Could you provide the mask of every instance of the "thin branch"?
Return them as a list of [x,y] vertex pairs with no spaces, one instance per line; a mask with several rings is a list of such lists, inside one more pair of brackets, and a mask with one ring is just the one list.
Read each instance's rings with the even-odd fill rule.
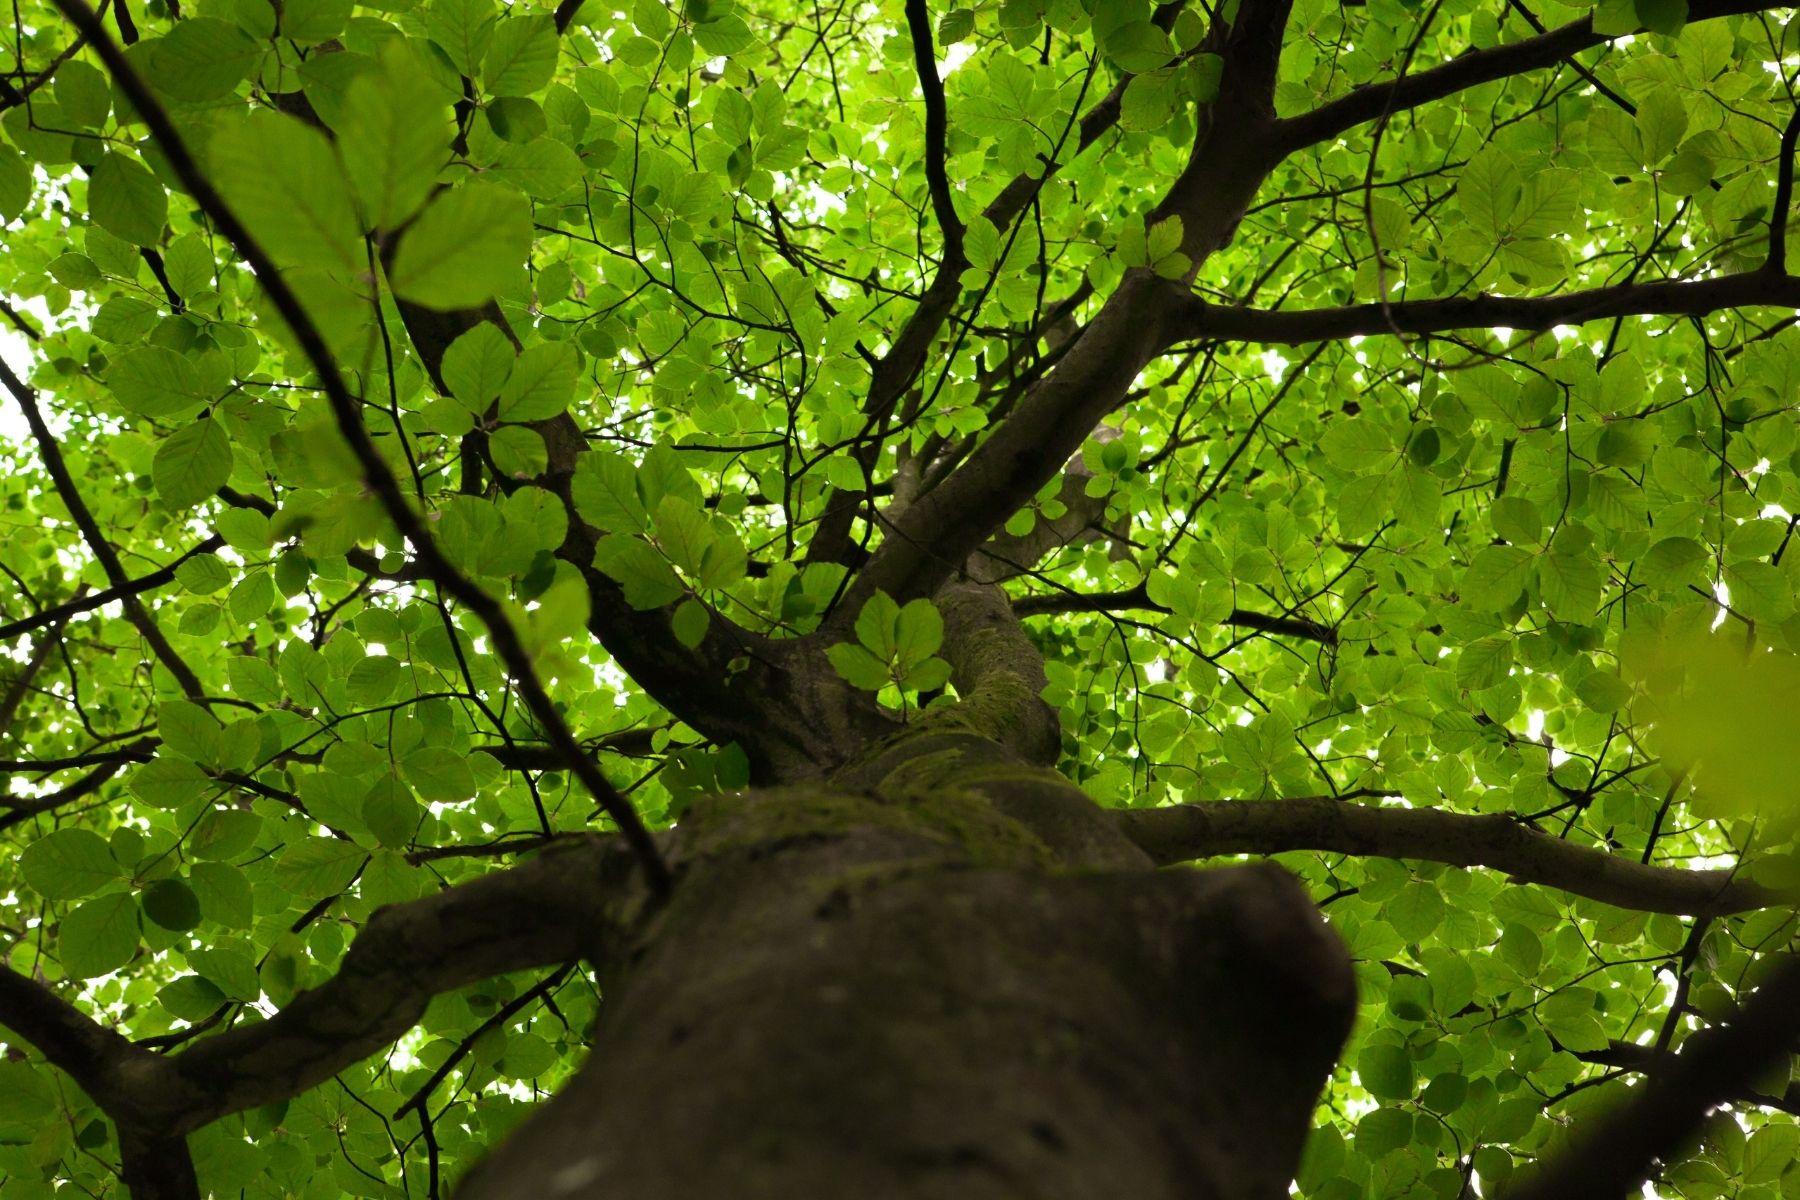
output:
[[[1099,593],[1049,593],[1017,597],[1011,602],[1015,615],[1022,617],[1041,615],[1104,612],[1137,609],[1166,613],[1171,610],[1150,600],[1144,583],[1127,590]],[[1292,637],[1329,645],[1337,642],[1336,631],[1329,626],[1302,618],[1275,616],[1234,608],[1220,623],[1227,626]]]
[[154,590],[172,582],[179,567],[194,557],[215,551],[225,544],[222,536],[214,534],[167,565],[146,575],[86,596],[80,596],[26,618],[0,626],[0,640],[8,640],[113,602]]
[[914,52],[914,61],[925,110],[925,169],[930,197],[945,245],[945,259],[962,262],[964,227],[957,214],[946,170],[947,115],[944,88],[936,68],[930,17],[925,0],[906,0],[905,9]]
[[73,783],[55,792],[37,796],[0,795],[0,809],[6,810],[0,817],[0,831],[94,793],[128,764],[122,760],[94,768]]
[[580,747],[566,721],[545,688],[528,651],[501,605],[451,563],[432,539],[363,424],[358,407],[320,331],[273,260],[249,232],[199,166],[164,109],[83,0],[58,0],[58,7],[88,38],[151,131],[177,178],[245,260],[317,372],[339,431],[351,448],[369,488],[436,584],[480,619],[487,629],[492,647],[513,678],[528,711],[563,757],[566,765],[618,827],[639,860],[653,891],[665,895],[671,882],[666,862],[635,810]]
[[1768,258],[1763,267],[1764,271],[1777,275],[1785,274],[1787,228],[1789,221],[1792,202],[1796,142],[1800,140],[1800,106],[1796,106],[1785,127],[1780,141],[1775,198],[1770,217]]
[[[69,472],[59,444],[45,422],[34,390],[25,383],[0,359],[0,381],[19,403],[57,493],[114,589],[128,592],[121,597],[127,616],[189,698],[202,699],[205,693],[196,675],[166,639],[146,609],[129,590],[131,584],[118,557],[89,510]],[[98,20],[87,14],[94,27],[98,29]],[[106,39],[114,54],[120,52]]]
[[1483,867],[1505,872],[1512,881],[1544,885],[1627,909],[1676,914],[1727,914],[1794,902],[1795,896],[1746,880],[1732,870],[1687,870],[1649,866],[1595,848],[1583,847],[1532,829],[1503,814],[1472,815],[1429,809],[1388,808],[1352,803],[1333,797],[1305,797],[1279,800],[1214,801],[1114,813],[1113,818],[1125,834],[1161,865],[1221,855],[1278,853],[1304,850],[1429,861],[1463,867]]
[[42,334],[39,330],[10,304],[0,299],[0,314],[22,334],[33,342],[41,340]]

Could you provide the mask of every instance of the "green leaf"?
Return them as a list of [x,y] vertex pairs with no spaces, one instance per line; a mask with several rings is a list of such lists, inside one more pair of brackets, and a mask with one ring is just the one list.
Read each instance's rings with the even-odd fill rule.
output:
[[9,221],[19,217],[29,205],[35,188],[35,181],[26,159],[10,147],[0,146],[0,216]]
[[185,509],[210,497],[225,484],[231,473],[233,456],[229,438],[218,420],[199,420],[180,429],[159,446],[152,467],[152,478],[163,501],[172,509]]
[[200,798],[208,786],[208,776],[193,763],[176,758],[160,757],[136,769],[129,783],[133,794],[153,808],[174,809]]
[[19,865],[26,883],[46,899],[56,901],[78,899],[92,894],[119,877],[121,870],[107,842],[91,831],[80,828],[66,828],[50,832],[34,841],[20,854]]
[[1468,691],[1483,690],[1496,684],[1507,677],[1512,664],[1513,652],[1511,640],[1506,638],[1490,638],[1471,643],[1463,648],[1457,663],[1457,686]]
[[1184,234],[1183,222],[1179,216],[1171,216],[1147,228],[1146,239],[1146,256],[1153,264],[1180,248]]
[[190,102],[214,101],[230,93],[247,76],[263,49],[235,25],[210,17],[194,16],[175,23],[168,35],[149,44],[148,58],[150,79],[158,89],[174,99]]
[[277,861],[276,877],[284,888],[298,897],[310,900],[340,893],[347,889],[365,860],[365,852],[353,842],[327,837],[307,837],[290,842]]
[[704,639],[710,622],[710,613],[704,604],[690,597],[677,606],[671,618],[672,632],[679,643],[690,650],[698,647]]
[[1151,71],[1166,65],[1173,56],[1173,48],[1166,33],[1145,19],[1126,23],[1115,27],[1105,34],[1101,40],[1103,52],[1122,70],[1135,73]]
[[500,393],[499,414],[502,420],[520,422],[546,420],[563,412],[571,401],[580,372],[580,356],[573,346],[565,342],[551,342],[532,346],[521,353]]
[[157,728],[166,751],[203,765],[215,763],[221,747],[221,724],[199,705],[183,700],[167,700],[157,707]]
[[1539,560],[1539,584],[1544,604],[1554,616],[1564,620],[1585,621],[1591,617],[1598,605],[1605,578],[1604,568],[1592,546],[1592,538],[1580,530],[1566,526],[1554,539],[1549,552]]
[[161,927],[174,931],[188,931],[198,926],[201,920],[201,910],[198,898],[186,882],[172,877],[151,882],[142,892],[141,903],[144,916]]
[[182,355],[161,347],[142,347],[130,351],[111,364],[106,376],[106,382],[119,404],[131,413],[148,418],[165,417],[195,405],[203,398],[203,389],[195,365]]
[[571,493],[578,512],[585,521],[604,531],[619,533],[642,532],[649,528],[648,513],[638,490],[636,466],[622,456],[602,450],[595,450],[580,456],[571,483]]
[[409,58],[399,53],[386,56],[379,70],[363,72],[351,82],[337,127],[337,146],[362,211],[366,229],[396,230],[425,202],[450,157],[455,128],[451,111]]
[[496,6],[492,0],[431,0],[425,15],[425,25],[428,36],[442,48],[461,76],[477,77],[481,63],[492,40],[496,21]]
[[891,662],[895,656],[901,607],[884,591],[878,589],[863,606],[854,625],[854,630],[860,643],[882,662]]
[[388,277],[396,295],[425,307],[447,311],[480,307],[523,276],[522,266],[532,241],[529,202],[515,191],[474,179],[438,195],[403,234]]
[[1341,468],[1357,472],[1383,470],[1393,466],[1396,450],[1390,431],[1366,418],[1331,421],[1321,441],[1321,446],[1330,461]]
[[919,598],[910,601],[900,609],[895,623],[894,644],[900,670],[904,674],[933,655],[943,643],[944,627],[942,616],[930,599]]
[[1447,907],[1441,888],[1431,883],[1416,880],[1407,883],[1383,908],[1383,914],[1396,931],[1410,943],[1422,941],[1435,931],[1446,915]]
[[104,124],[111,108],[111,86],[105,74],[98,68],[80,59],[71,59],[57,68],[54,79],[55,96],[64,116],[83,128],[97,128]]
[[84,903],[63,917],[58,930],[58,950],[64,973],[74,979],[92,978],[125,967],[135,955],[139,939],[139,913],[137,901],[128,893],[114,893]]
[[944,14],[939,20],[936,36],[939,43],[948,46],[964,39],[973,32],[975,20],[974,10],[967,8],[956,8]]
[[352,700],[360,705],[371,706],[386,700],[400,682],[401,668],[398,659],[386,654],[372,654],[359,659],[350,669],[347,682],[348,692]]
[[189,963],[206,981],[212,984],[227,998],[247,1003],[262,999],[262,986],[256,964],[240,943],[227,943],[210,947],[193,949],[187,952]]
[[641,538],[618,534],[606,534],[597,543],[594,561],[597,568],[621,585],[625,599],[631,607],[642,610],[658,608],[685,594],[686,590],[673,569],[660,553]]
[[[402,848],[410,844],[424,814],[424,810],[407,785],[394,773],[388,771],[379,777],[363,799],[362,814],[364,822],[384,847]],[[433,770],[420,770],[420,777],[433,776]],[[409,766],[409,778],[413,777]]]
[[1688,129],[1688,116],[1685,104],[1680,93],[1672,89],[1652,89],[1639,99],[1635,120],[1643,148],[1643,164],[1647,167],[1654,167],[1678,148]]
[[237,809],[221,808],[208,811],[196,825],[185,845],[186,852],[195,858],[205,860],[219,860],[237,857],[254,845],[262,827],[262,819],[256,813]]
[[929,657],[904,669],[899,680],[900,687],[912,691],[932,691],[940,689],[948,682],[951,674],[950,664],[943,658]]
[[412,752],[402,761],[402,772],[406,780],[424,801],[431,803],[459,803],[475,797],[477,785],[466,758],[450,750],[426,747]]
[[552,199],[576,184],[583,178],[583,167],[580,159],[566,145],[552,138],[541,137],[520,145],[509,145],[501,154],[497,162],[483,174],[487,178],[508,184],[537,199]]
[[840,642],[827,648],[827,657],[838,674],[853,686],[863,690],[876,691],[890,682],[888,665],[863,646]]
[[523,96],[537,91],[549,83],[556,64],[557,40],[555,27],[549,15],[510,17],[496,24],[484,62],[483,86],[488,92],[495,95]]
[[223,126],[212,142],[212,173],[226,199],[262,247],[282,265],[325,270],[349,281],[367,273],[368,264],[351,189],[340,168],[334,148],[322,132],[288,116],[260,110]]
[[1373,1044],[1365,1047],[1356,1060],[1356,1074],[1364,1089],[1377,1099],[1396,1101],[1411,1100],[1415,1087],[1415,1075],[1412,1062],[1404,1047],[1384,1044]]
[[1135,76],[1128,83],[1120,102],[1119,123],[1122,128],[1133,131],[1146,132],[1163,128],[1173,118],[1182,95],[1180,78],[1175,70],[1161,70]]
[[228,660],[227,671],[232,693],[243,699],[260,704],[279,703],[283,697],[280,681],[273,667],[259,659],[246,656],[237,656]]
[[339,37],[347,26],[353,7],[352,0],[283,0],[280,12],[280,32],[283,37],[302,43],[318,43]]
[[216,554],[203,554],[181,563],[176,569],[176,579],[187,592],[198,595],[212,594],[228,586],[232,580],[230,570]]
[[496,470],[505,476],[515,479],[535,478],[544,472],[548,463],[548,452],[543,436],[534,429],[520,426],[508,426],[494,431],[489,438],[489,452]]
[[1701,544],[1684,535],[1661,538],[1639,559],[1633,573],[1634,579],[1653,587],[1674,590],[1704,581],[1712,557]]
[[144,246],[159,244],[168,213],[167,195],[152,174],[140,164],[120,154],[110,153],[100,160],[89,180],[88,191],[90,210],[93,220],[104,229],[125,241]]
[[710,56],[729,56],[737,54],[753,45],[755,38],[745,21],[735,14],[727,14],[717,19],[704,22],[695,26],[693,31],[695,42]]
[[1515,546],[1484,546],[1477,552],[1461,579],[1459,589],[1464,601],[1474,608],[1490,612],[1497,612],[1512,604],[1527,585],[1534,572],[1536,561],[1527,551]]
[[467,409],[479,416],[485,414],[512,373],[517,351],[499,328],[491,322],[483,321],[456,338],[444,353],[440,369],[442,378],[454,397]]
[[195,1022],[202,1021],[225,1002],[225,996],[214,984],[197,975],[186,975],[178,978],[157,992],[157,999],[171,1014],[184,1021]]

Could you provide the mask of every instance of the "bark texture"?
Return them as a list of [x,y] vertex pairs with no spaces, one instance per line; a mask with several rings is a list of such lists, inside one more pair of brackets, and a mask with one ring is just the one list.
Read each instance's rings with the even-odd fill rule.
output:
[[1285,1196],[1315,1101],[1350,1025],[1355,999],[1348,961],[1300,887],[1277,867],[1157,871],[1112,834],[1077,790],[973,735],[928,733],[892,744],[842,782],[716,798],[690,812],[668,848],[679,882],[672,900],[619,948],[588,1065],[462,1185],[460,1200],[512,1197],[1009,1197],[1272,1198]]

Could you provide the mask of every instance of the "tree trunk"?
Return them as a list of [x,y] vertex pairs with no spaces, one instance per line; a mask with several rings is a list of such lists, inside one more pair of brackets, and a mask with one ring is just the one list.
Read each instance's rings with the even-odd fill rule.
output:
[[994,741],[926,720],[839,772],[830,782],[699,801],[685,814],[668,847],[679,881],[672,903],[641,920],[623,945],[600,947],[605,1001],[587,1065],[463,1183],[460,1200],[512,1197],[899,1197],[1238,1200],[1285,1197],[1315,1102],[1352,1020],[1355,996],[1348,961],[1300,886],[1275,866],[1159,871],[1058,774],[1018,763]]

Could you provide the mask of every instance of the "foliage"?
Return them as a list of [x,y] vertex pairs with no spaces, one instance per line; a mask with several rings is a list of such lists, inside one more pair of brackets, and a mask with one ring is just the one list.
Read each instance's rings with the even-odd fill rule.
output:
[[[1079,367],[1107,300],[1146,274],[1205,301],[1092,420],[1026,431],[1025,441],[1111,432],[969,528],[1022,540],[1076,513],[1081,530],[1006,579],[1046,664],[1066,774],[1109,808],[1321,794],[1517,819],[1578,846],[1672,868],[1722,866],[1777,889],[1798,883],[1786,746],[1800,633],[1798,296],[1778,290],[1657,292],[1784,268],[1781,138],[1790,121],[1799,25],[1675,0],[1294,4],[1272,94],[1292,136],[1225,246],[1164,204],[1232,76],[1209,9],[1132,0],[982,0],[932,14],[947,128],[936,146],[902,6],[710,0],[606,6],[343,0],[114,0],[108,20],[207,175],[293,288],[349,381],[365,429],[450,566],[504,604],[557,710],[650,827],[666,827],[695,794],[747,783],[746,751],[673,708],[625,644],[663,633],[726,685],[757,669],[731,631],[791,641],[849,610],[827,653],[844,680],[899,710],[945,686],[944,623],[925,589],[853,584],[893,532],[865,503],[933,495],[1023,401]],[[167,1051],[278,1009],[330,977],[370,913],[488,873],[516,846],[612,823],[570,771],[494,650],[494,626],[422,568],[336,424],[315,364],[90,44],[44,0],[23,0],[0,104],[6,355],[47,415],[0,465],[4,755],[0,913],[6,963],[129,1037]],[[1488,1195],[1655,1064],[1652,1055],[1726,1015],[1795,938],[1791,908],[1720,915],[1637,910],[1375,851],[1286,854],[1356,958],[1363,1008],[1298,1181],[1306,1198]],[[404,1040],[291,1100],[224,1117],[191,1139],[203,1187],[247,1196],[410,1195],[472,1161],[571,1073],[599,1000],[589,973],[491,979],[439,996]],[[119,1148],[93,1101],[21,1039],[0,1063],[0,1169],[8,1197],[116,1191]],[[1665,1196],[1800,1196],[1800,1094],[1781,1063],[1661,1179]],[[1596,37],[1430,95],[1357,89],[1447,69],[1591,15]],[[1660,635],[1712,626],[1696,691],[1668,699]],[[938,306],[913,369],[893,367],[919,312]],[[487,313],[433,347],[433,314]]]

